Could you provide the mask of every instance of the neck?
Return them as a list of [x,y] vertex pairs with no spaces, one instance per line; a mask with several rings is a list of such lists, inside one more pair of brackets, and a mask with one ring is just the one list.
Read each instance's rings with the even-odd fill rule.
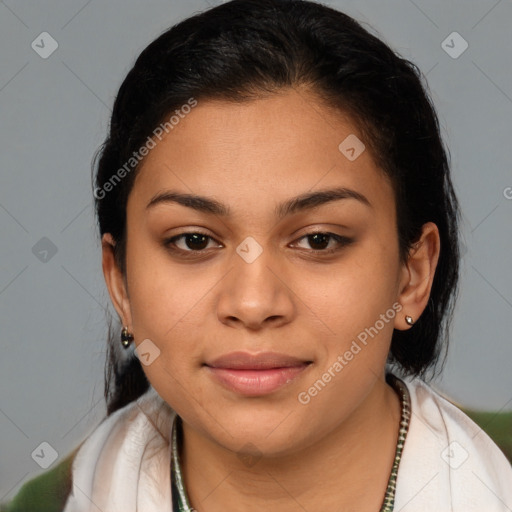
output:
[[197,511],[217,512],[231,509],[234,503],[239,512],[250,512],[268,509],[286,512],[301,510],[353,510],[374,512],[380,509],[393,464],[400,420],[400,401],[396,392],[380,378],[361,405],[341,424],[313,445],[285,457],[263,457],[253,464],[242,461],[234,452],[221,448],[196,432],[183,421],[182,473],[191,505]]

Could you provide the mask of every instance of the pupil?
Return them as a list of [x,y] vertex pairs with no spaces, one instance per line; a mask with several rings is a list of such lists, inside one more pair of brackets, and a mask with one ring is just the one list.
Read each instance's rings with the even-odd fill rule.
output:
[[[318,250],[326,247],[315,247],[315,244],[318,244],[327,246],[328,244],[328,240],[331,236],[327,234],[318,234],[318,233],[309,236],[310,240],[310,245],[311,245],[313,249]],[[311,243],[311,240],[313,240],[313,243]]]
[[[197,250],[204,249],[205,246],[206,248],[207,243],[205,243],[207,238],[205,235],[199,234],[190,234],[192,235],[187,235],[186,240],[187,245],[190,249]],[[195,247],[190,245],[195,245],[193,244],[197,244]],[[192,240],[192,242],[189,241]]]

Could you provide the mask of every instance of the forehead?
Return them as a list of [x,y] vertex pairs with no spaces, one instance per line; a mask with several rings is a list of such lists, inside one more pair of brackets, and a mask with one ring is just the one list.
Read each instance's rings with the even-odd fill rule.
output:
[[384,174],[376,165],[361,134],[348,115],[323,105],[309,93],[290,90],[264,98],[241,103],[222,101],[201,101],[187,114],[181,116],[178,123],[160,141],[155,138],[156,145],[145,158],[138,173],[130,199],[137,202],[148,201],[158,192],[166,189],[217,197],[237,208],[254,211],[266,204],[275,203],[311,190],[342,186],[360,191],[377,202],[385,203],[393,193]]

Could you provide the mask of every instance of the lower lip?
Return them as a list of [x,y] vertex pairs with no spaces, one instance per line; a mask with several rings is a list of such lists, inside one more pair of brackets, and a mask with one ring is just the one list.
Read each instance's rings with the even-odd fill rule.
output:
[[308,364],[292,367],[275,368],[263,370],[238,370],[232,369],[207,367],[213,376],[222,384],[229,389],[243,395],[250,396],[262,396],[273,392],[295,379],[307,368]]

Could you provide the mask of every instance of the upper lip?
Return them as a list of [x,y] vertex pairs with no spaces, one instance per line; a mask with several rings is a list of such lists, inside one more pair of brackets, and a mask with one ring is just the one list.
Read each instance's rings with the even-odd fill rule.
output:
[[274,352],[264,352],[255,354],[251,354],[247,352],[233,352],[221,356],[213,360],[206,362],[207,367],[242,370],[263,370],[277,368],[296,367],[311,362],[288,355]]

